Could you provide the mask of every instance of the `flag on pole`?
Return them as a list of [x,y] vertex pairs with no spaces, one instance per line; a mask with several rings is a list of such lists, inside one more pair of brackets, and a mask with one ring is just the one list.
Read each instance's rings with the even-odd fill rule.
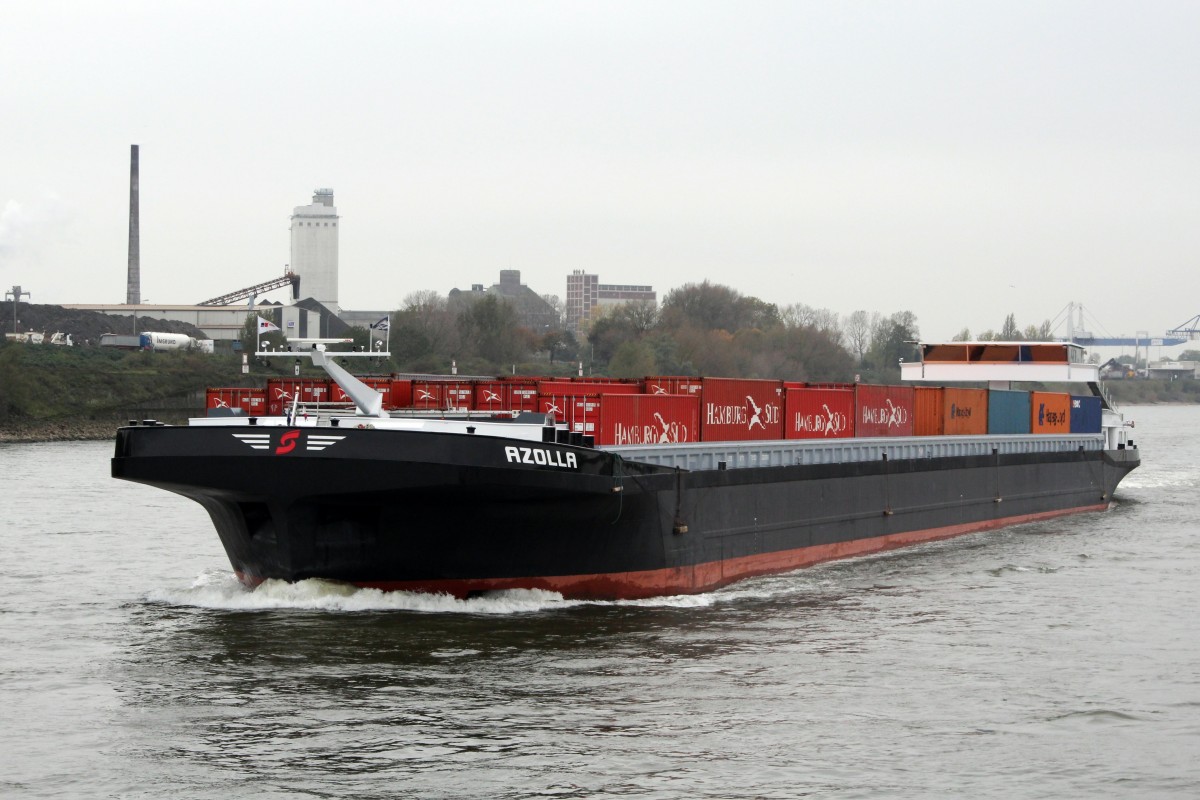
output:
[[390,318],[389,316],[385,316],[375,323],[369,326],[371,329],[385,331],[389,330],[389,322]]
[[278,331],[281,329],[270,321],[261,317],[257,317],[258,323],[257,329],[259,334],[274,331]]

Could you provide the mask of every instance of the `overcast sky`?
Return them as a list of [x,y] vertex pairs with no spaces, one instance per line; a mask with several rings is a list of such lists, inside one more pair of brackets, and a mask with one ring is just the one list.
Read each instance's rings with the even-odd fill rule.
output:
[[156,303],[192,303],[280,275],[289,258],[288,217],[320,187],[333,187],[340,223],[340,300],[347,309],[395,308],[413,291],[495,283],[500,269],[518,269],[535,292],[565,296],[565,276],[576,268],[599,274],[602,283],[648,283],[660,292],[706,279],[780,305],[802,303],[839,312],[911,310],[928,340],[999,327],[1011,311],[1021,326],[1056,317],[1070,300],[1082,303],[1107,334],[1161,333],[1200,312],[1200,2],[566,2],[444,3],[208,2],[7,3],[0,26],[0,285],[22,284],[36,303],[120,303],[126,294],[129,144],[140,143],[142,297]]

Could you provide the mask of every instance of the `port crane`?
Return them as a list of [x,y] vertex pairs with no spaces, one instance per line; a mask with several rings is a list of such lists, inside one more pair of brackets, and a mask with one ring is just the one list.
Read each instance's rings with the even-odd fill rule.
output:
[[1200,315],[1197,315],[1176,327],[1167,331],[1167,335],[1176,336],[1185,336],[1187,341],[1200,338]]
[[286,269],[283,276],[279,277],[207,300],[197,304],[203,306],[219,306],[230,305],[239,301],[255,297],[262,293],[292,285],[292,300],[299,300],[300,276]]
[[1066,308],[1067,340],[1086,347],[1121,347],[1176,346],[1200,337],[1200,314],[1176,328],[1166,331],[1164,336],[1152,336],[1146,331],[1136,331],[1134,337],[1097,337],[1084,327],[1084,305],[1071,302]]

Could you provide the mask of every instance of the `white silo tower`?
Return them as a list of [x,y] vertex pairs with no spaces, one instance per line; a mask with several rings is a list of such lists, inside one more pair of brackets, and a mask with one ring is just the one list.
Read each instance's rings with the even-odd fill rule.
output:
[[315,191],[312,204],[295,207],[291,220],[290,270],[300,276],[300,297],[311,297],[337,313],[340,309],[338,302],[338,218],[331,188],[320,188]]

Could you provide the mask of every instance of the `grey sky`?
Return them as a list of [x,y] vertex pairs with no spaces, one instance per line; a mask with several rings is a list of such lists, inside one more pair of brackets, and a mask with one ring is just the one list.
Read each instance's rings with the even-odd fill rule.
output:
[[781,305],[799,302],[840,312],[912,310],[928,339],[999,326],[1010,311],[1022,326],[1056,316],[1069,300],[1081,301],[1110,334],[1162,331],[1200,312],[1200,46],[1200,2],[518,3],[234,3],[214,2],[8,3],[0,30],[0,99],[4,113],[0,177],[0,284],[24,286],[38,303],[124,301],[129,144],[141,144],[142,296],[156,303],[193,302],[276,276],[288,261],[288,217],[319,186],[332,186],[341,217],[341,301],[347,308],[395,308],[411,291],[494,283],[501,268],[521,269],[524,282],[540,293],[564,294],[566,273],[583,268],[607,283],[651,283],[662,293],[705,278]]

